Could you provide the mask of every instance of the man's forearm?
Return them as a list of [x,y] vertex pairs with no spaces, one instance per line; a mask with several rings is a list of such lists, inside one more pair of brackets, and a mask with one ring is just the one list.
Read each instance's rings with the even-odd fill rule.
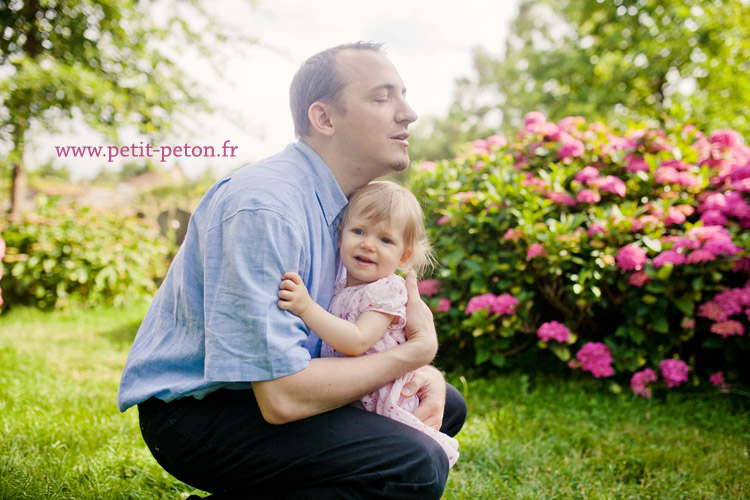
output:
[[329,358],[313,359],[307,367],[299,372],[273,380],[253,383],[256,398],[265,419],[271,424],[281,424],[305,418],[343,406],[356,400],[407,373],[431,362],[436,352],[427,343],[410,341],[403,345],[380,353],[352,358]]

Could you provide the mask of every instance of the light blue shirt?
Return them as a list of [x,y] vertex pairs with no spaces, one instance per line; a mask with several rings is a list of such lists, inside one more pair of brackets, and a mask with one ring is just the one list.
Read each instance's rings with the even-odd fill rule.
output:
[[206,194],[192,215],[186,237],[148,311],[134,341],[121,380],[118,395],[118,408],[122,411],[153,396],[168,402],[186,396],[202,397],[220,388],[251,388],[250,382],[274,379],[300,371],[320,352],[320,339],[308,330],[300,319],[277,306],[279,285],[285,271],[298,271],[314,300],[327,309],[338,273],[337,231],[347,200],[328,167],[309,145],[299,140],[277,155],[241,169],[218,181]]

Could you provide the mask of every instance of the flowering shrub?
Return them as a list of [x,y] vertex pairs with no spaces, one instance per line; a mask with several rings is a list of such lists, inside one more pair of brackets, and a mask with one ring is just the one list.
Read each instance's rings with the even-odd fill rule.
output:
[[750,150],[735,131],[722,130],[706,135],[692,126],[671,123],[664,129],[641,127],[622,132],[573,116],[551,124],[541,113],[529,113],[523,129],[510,138],[495,136],[466,145],[465,152],[452,160],[416,165],[409,185],[422,202],[440,266],[430,278],[428,301],[435,311],[441,341],[453,365],[504,366],[517,354],[533,352],[536,358],[551,353],[572,368],[621,383],[629,381],[634,392],[646,396],[660,376],[667,388],[707,379],[719,370],[726,379],[749,379],[748,364],[739,362],[749,352],[748,329],[750,322]]
[[61,308],[73,303],[92,305],[111,304],[117,305],[147,298],[155,293],[158,280],[167,273],[169,247],[157,230],[138,217],[113,213],[98,213],[87,207],[62,207],[45,198],[39,198],[37,210],[5,225],[1,231],[7,247],[4,262],[6,272],[3,278],[3,294],[6,306],[25,304],[45,309]]
[[[0,237],[0,280],[2,280],[3,274],[3,270],[2,261],[5,255],[6,251],[6,245],[2,237]],[[3,305],[2,288],[0,288],[0,307]]]

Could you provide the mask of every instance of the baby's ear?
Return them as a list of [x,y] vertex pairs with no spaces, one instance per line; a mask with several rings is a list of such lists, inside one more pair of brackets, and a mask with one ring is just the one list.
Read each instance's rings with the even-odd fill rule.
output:
[[405,250],[401,257],[400,264],[402,266],[408,262],[412,257],[413,255],[413,251],[411,250]]

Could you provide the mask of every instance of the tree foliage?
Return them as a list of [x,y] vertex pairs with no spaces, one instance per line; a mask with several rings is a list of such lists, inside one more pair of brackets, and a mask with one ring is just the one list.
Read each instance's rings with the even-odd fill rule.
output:
[[[491,113],[502,113],[502,128],[507,132],[521,126],[526,112],[538,110],[553,120],[576,115],[623,126],[631,122],[653,121],[663,125],[667,116],[708,131],[730,127],[750,138],[750,124],[746,111],[750,98],[750,28],[746,20],[750,14],[748,1],[739,0],[521,0],[517,17],[512,22],[503,57],[495,58],[486,49],[478,49],[474,56],[476,73],[470,93],[465,90],[456,98],[465,120],[478,115],[482,121],[468,125],[485,133],[492,125]],[[467,138],[450,131],[445,118],[436,126],[461,141]]]
[[7,162],[14,171],[13,212],[18,205],[23,187],[23,151],[32,125],[51,130],[60,120],[79,115],[93,128],[111,138],[116,138],[118,129],[126,125],[136,126],[140,132],[151,136],[169,131],[176,112],[206,105],[196,90],[196,85],[174,61],[174,54],[191,45],[206,54],[212,42],[227,40],[221,25],[199,0],[169,0],[165,2],[98,0],[0,0],[0,16],[3,28],[0,35],[0,140],[12,146]]

